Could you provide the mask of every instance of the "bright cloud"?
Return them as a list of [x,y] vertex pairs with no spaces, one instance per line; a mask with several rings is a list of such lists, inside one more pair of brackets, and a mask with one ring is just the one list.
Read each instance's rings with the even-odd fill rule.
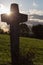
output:
[[28,11],[20,10],[20,13],[28,14]]
[[43,22],[43,20],[37,19],[29,19],[30,21],[39,22]]
[[4,8],[6,7],[2,4],[0,4],[0,7],[1,9]]
[[42,10],[30,9],[29,10],[29,14],[34,14],[43,15],[43,11]]
[[39,22],[43,22],[43,19],[42,19],[35,18],[37,19],[32,18],[35,16],[29,16],[31,15],[38,14],[36,15],[43,16],[43,10],[39,10],[33,9],[29,9],[29,14],[28,18],[30,21]]
[[0,22],[0,28],[3,29],[4,32],[8,32],[9,31],[9,27],[6,23],[2,22]]
[[5,6],[6,5],[0,4],[0,14],[9,12],[11,10]]

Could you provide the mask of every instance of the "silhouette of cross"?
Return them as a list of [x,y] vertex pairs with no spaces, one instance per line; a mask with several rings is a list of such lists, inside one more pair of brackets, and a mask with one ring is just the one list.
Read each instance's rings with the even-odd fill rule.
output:
[[4,22],[8,22],[6,23],[10,24],[10,35],[11,47],[11,53],[12,65],[19,65],[19,23],[24,22],[26,22],[28,17],[26,14],[19,13],[19,11],[18,4],[13,3],[12,5],[11,3],[11,9],[10,7],[11,14],[9,15],[5,14],[1,14],[1,20]]

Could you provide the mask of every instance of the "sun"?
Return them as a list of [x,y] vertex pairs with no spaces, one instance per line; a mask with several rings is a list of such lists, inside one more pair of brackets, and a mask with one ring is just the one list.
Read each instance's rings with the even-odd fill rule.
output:
[[6,13],[9,17],[11,14],[11,12],[6,12]]
[[0,14],[6,13],[6,14],[10,15],[10,8],[9,8],[2,4],[0,4]]

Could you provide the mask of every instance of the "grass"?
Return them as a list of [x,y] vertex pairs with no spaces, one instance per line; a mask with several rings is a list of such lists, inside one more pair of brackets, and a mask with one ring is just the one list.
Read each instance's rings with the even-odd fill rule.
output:
[[10,51],[10,39],[8,35],[5,35],[1,34],[0,37],[0,64],[5,64],[11,61],[11,57],[9,56],[11,56]]
[[20,41],[21,52],[24,54],[30,50],[28,49],[33,49],[34,53],[35,51],[36,56],[34,60],[36,65],[43,65],[43,40],[31,38],[22,38],[21,36]]
[[[21,51],[22,55],[25,55],[32,47],[33,49],[33,51],[35,51],[36,56],[34,60],[35,64],[38,65],[43,65],[43,40],[36,39],[32,38],[20,37],[19,41],[20,39],[20,53]],[[9,65],[7,64],[11,62],[11,58],[10,47],[10,39],[9,35],[6,35],[0,34],[0,65],[2,64],[6,64]]]

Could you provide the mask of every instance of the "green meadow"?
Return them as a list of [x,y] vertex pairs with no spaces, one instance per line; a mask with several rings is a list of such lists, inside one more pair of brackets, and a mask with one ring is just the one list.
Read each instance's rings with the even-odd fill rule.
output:
[[[43,40],[33,38],[21,37],[19,38],[20,44],[19,43],[20,53],[23,55],[25,55],[29,52],[27,51],[31,51],[35,53],[35,55],[34,59],[32,59],[35,65],[43,65]],[[0,65],[2,64],[5,65],[5,64],[8,65],[11,63],[11,58],[10,45],[10,36],[5,34],[0,34]]]

